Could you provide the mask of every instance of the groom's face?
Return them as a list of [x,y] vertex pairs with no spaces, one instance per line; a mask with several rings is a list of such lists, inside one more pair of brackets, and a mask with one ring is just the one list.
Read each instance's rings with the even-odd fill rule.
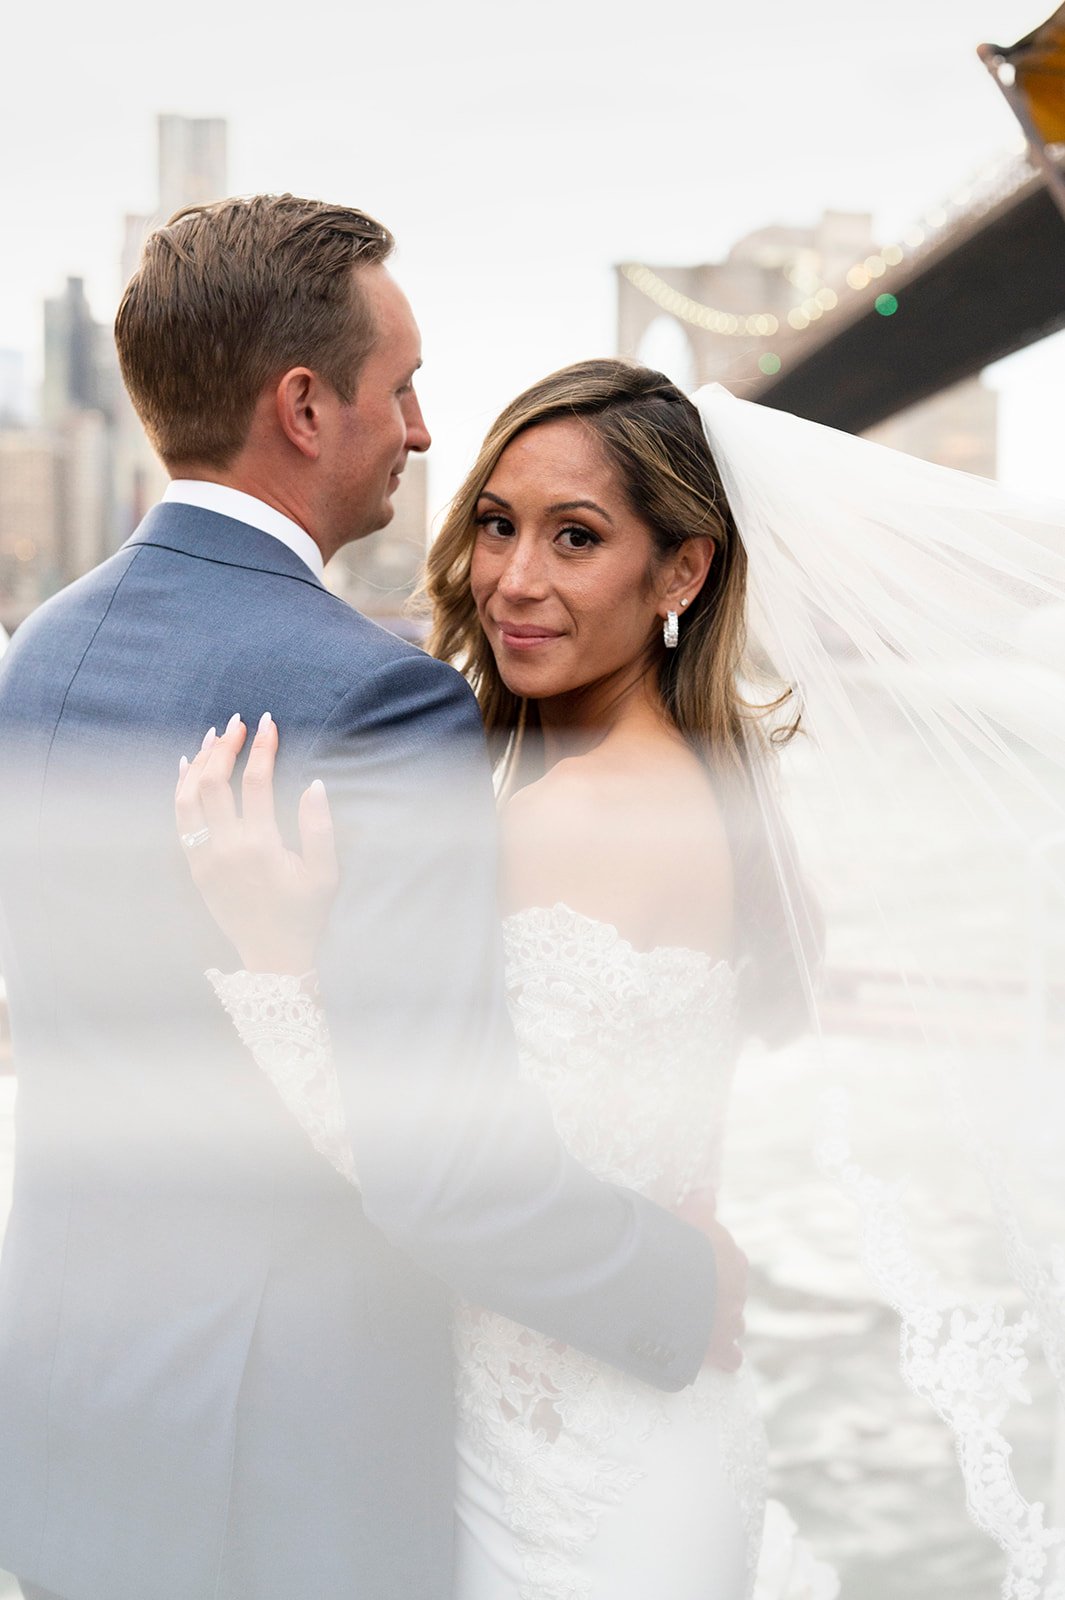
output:
[[363,363],[353,400],[339,408],[332,467],[333,510],[342,542],[362,537],[385,526],[393,516],[392,500],[410,452],[427,451],[431,441],[423,419],[413,380],[421,361],[421,337],[406,297],[382,265],[359,269],[360,286],[371,311],[376,332],[373,347]]

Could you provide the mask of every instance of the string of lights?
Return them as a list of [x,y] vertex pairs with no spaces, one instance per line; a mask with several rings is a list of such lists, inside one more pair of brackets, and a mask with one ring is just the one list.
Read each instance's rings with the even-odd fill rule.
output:
[[761,313],[739,316],[701,303],[673,287],[646,265],[626,262],[620,269],[623,275],[635,288],[663,310],[683,321],[708,331],[726,335],[769,336],[778,332],[779,320],[773,313]]

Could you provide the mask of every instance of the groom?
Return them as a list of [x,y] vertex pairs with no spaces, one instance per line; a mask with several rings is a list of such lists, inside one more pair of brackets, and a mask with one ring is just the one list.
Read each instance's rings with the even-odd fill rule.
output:
[[[119,554],[46,605],[21,628],[0,669],[0,907],[19,1084],[14,1202],[0,1269],[0,1565],[20,1574],[26,1595],[101,1600],[447,1600],[451,1588],[452,1448],[449,1294],[458,1292],[670,1390],[689,1384],[705,1359],[733,1365],[739,1320],[738,1251],[716,1224],[706,1236],[630,1193],[596,1182],[562,1152],[539,1098],[518,1086],[503,1001],[494,892],[494,817],[477,705],[459,674],[375,628],[324,588],[322,566],[345,543],[384,526],[408,455],[430,446],[414,387],[420,339],[408,305],[386,268],[392,237],[361,212],[286,196],[227,201],[182,213],[150,238],[115,325],[125,381],[173,483]],[[171,821],[177,757],[236,711],[251,724],[269,709],[282,732],[277,791],[283,809],[314,776],[327,781],[345,877],[319,970],[361,1183],[358,1196],[316,1152],[238,1042],[202,974],[236,965],[192,890]]]

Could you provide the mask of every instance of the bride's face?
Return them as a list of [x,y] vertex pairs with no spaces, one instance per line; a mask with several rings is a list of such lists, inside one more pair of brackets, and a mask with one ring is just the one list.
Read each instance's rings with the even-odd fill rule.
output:
[[576,418],[542,423],[523,432],[505,449],[479,497],[471,583],[480,619],[505,684],[516,695],[542,701],[600,683],[617,682],[648,669],[657,656],[664,605],[658,593],[656,554],[650,526],[632,511],[619,473],[608,460],[593,430]]

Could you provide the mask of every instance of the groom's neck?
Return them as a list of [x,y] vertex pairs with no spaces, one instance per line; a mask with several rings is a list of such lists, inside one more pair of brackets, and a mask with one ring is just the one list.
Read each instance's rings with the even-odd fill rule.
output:
[[298,486],[277,481],[271,475],[255,471],[239,461],[224,468],[202,463],[170,464],[168,469],[172,478],[207,482],[237,490],[260,501],[293,521],[311,537],[322,551],[323,559],[327,561],[334,552],[325,548],[317,530],[317,519],[306,495],[300,493]]

